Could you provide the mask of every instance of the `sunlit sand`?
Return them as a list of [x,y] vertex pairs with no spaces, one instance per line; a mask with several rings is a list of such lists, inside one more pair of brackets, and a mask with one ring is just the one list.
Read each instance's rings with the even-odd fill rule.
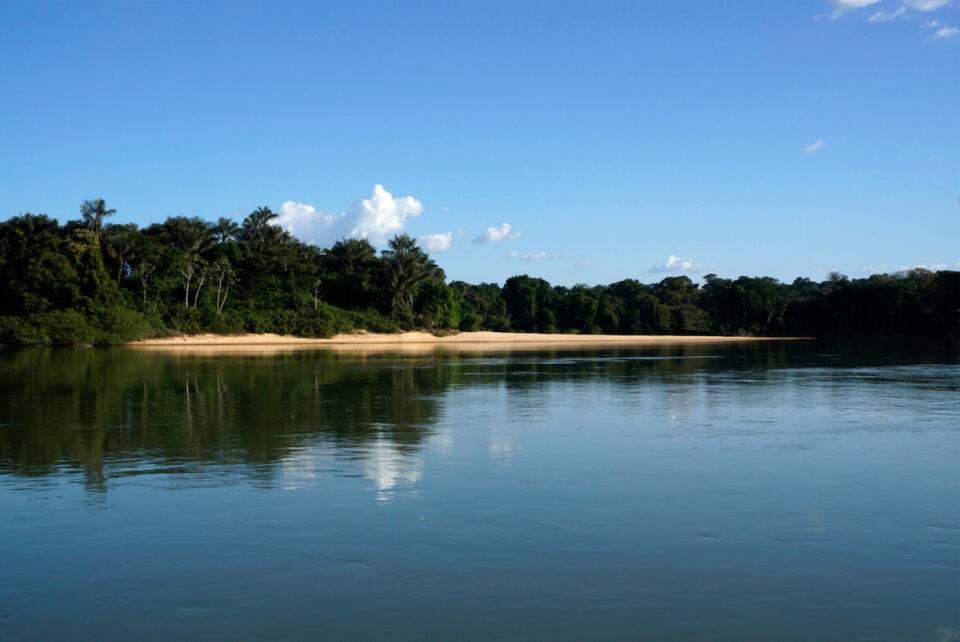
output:
[[198,353],[265,354],[291,350],[324,348],[342,352],[383,352],[426,353],[434,350],[475,351],[520,349],[637,346],[657,346],[787,340],[789,338],[656,335],[591,335],[489,332],[481,331],[438,336],[424,332],[410,332],[391,334],[365,333],[336,335],[328,339],[299,337],[270,334],[221,335],[207,334],[150,339],[130,343],[126,345],[138,349],[179,351]]

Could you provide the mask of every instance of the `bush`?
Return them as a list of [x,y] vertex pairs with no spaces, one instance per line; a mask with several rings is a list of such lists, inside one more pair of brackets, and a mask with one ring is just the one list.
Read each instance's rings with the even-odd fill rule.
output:
[[95,339],[95,333],[83,315],[74,310],[56,310],[31,316],[30,321],[47,340],[40,342],[52,345],[73,345],[92,344]]
[[187,308],[178,306],[170,319],[170,323],[173,328],[178,331],[185,334],[199,334],[204,332],[204,326],[201,312],[195,308]]
[[353,329],[363,329],[371,332],[380,333],[395,333],[400,331],[400,328],[396,322],[374,310],[367,310],[354,313]]
[[152,326],[142,313],[118,305],[111,307],[100,316],[97,330],[94,341],[99,344],[117,344],[140,339],[150,332]]
[[214,316],[210,320],[208,326],[211,332],[218,334],[239,334],[244,332],[244,318],[239,314],[232,311],[227,311]]
[[42,345],[50,343],[49,338],[45,332],[27,319],[19,317],[7,317],[0,317],[0,343],[11,346]]
[[461,313],[461,317],[459,326],[459,330],[467,332],[472,332],[480,330],[481,324],[481,319],[479,314],[475,310],[465,305]]

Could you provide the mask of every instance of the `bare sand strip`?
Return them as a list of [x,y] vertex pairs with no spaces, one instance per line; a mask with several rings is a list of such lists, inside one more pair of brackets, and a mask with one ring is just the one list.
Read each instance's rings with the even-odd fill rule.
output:
[[224,335],[206,334],[149,339],[125,344],[138,349],[185,351],[193,353],[263,353],[299,349],[329,348],[338,351],[364,352],[371,351],[425,352],[437,349],[468,350],[473,351],[521,349],[637,346],[656,346],[788,340],[788,338],[699,336],[633,335],[587,335],[485,332],[464,332],[442,336],[437,336],[424,332],[410,332],[390,334],[367,333],[341,334],[325,339],[263,334]]

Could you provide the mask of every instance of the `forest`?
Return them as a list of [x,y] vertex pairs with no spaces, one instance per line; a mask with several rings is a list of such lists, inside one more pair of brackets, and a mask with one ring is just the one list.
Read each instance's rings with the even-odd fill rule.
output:
[[631,278],[607,285],[553,286],[545,280],[524,275],[510,277],[504,284],[449,281],[437,263],[408,235],[397,235],[380,253],[366,239],[342,239],[328,249],[302,243],[274,223],[277,215],[265,206],[252,211],[240,224],[224,217],[215,222],[180,216],[144,227],[108,222],[115,213],[101,198],[82,203],[80,217],[63,225],[46,215],[22,214],[0,223],[0,345],[117,344],[146,337],[198,333],[236,334],[269,332],[314,337],[361,330],[387,332],[419,329],[437,333],[484,330],[508,332],[843,337],[906,335],[956,337],[960,334],[960,272],[917,269],[853,280],[835,272],[823,283],[801,277],[788,284],[769,277],[722,278],[708,273],[699,284],[685,276],[670,276],[650,285]]

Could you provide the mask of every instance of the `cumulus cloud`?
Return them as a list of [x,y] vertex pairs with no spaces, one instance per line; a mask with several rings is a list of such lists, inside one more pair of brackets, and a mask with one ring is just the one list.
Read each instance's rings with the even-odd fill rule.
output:
[[701,270],[702,266],[690,258],[680,258],[671,254],[665,263],[655,265],[650,268],[649,272],[654,273],[673,273],[696,272]]
[[336,215],[317,210],[314,206],[288,201],[282,204],[276,224],[304,242],[327,246],[343,238],[367,239],[374,244],[383,244],[389,238],[404,231],[407,219],[421,215],[423,208],[422,204],[411,196],[395,198],[379,184],[375,187],[371,196],[355,203],[345,210]]
[[510,258],[522,261],[527,263],[537,261],[549,259],[551,260],[557,258],[555,254],[549,254],[545,251],[535,252],[537,253],[522,254],[514,251],[510,251],[507,256]]
[[428,234],[419,237],[418,242],[423,249],[429,252],[440,252],[450,249],[452,242],[452,233],[448,232],[449,233]]
[[498,227],[489,227],[474,240],[474,243],[480,244],[487,243],[498,243],[506,241],[510,241],[518,239],[521,235],[519,232],[511,233],[512,227],[509,223],[504,222]]
[[809,154],[815,153],[822,149],[825,144],[824,140],[818,140],[802,148],[802,152]]

